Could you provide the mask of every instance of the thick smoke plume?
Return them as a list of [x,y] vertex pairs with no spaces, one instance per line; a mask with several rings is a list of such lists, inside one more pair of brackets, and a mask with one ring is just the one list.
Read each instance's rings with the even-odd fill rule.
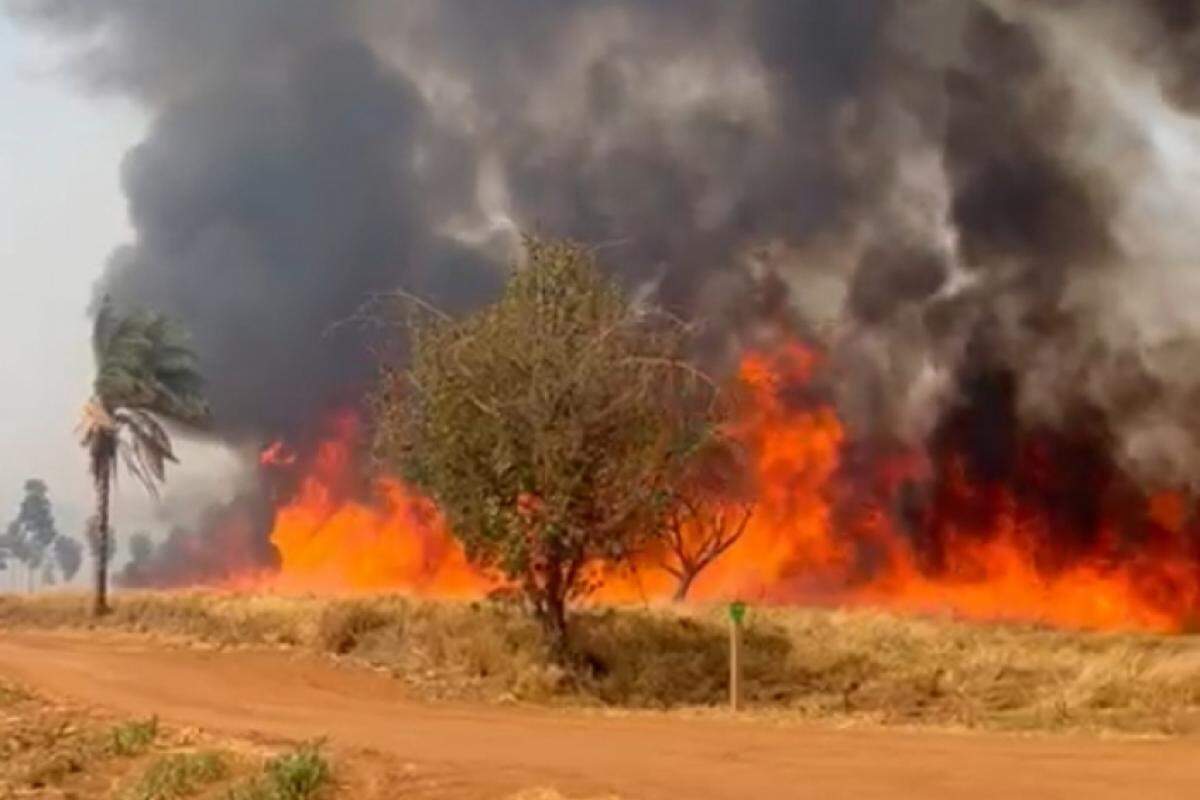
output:
[[[303,441],[323,408],[357,397],[371,366],[354,331],[327,332],[372,293],[401,285],[450,308],[467,308],[493,293],[520,228],[593,241],[631,286],[708,323],[705,354],[719,365],[751,339],[781,328],[822,339],[835,367],[830,391],[857,439],[885,446],[937,441],[946,416],[970,407],[981,421],[1014,413],[1013,424],[1055,427],[1086,419],[1123,467],[1148,483],[1191,486],[1200,472],[1200,382],[1188,368],[1200,354],[1200,2],[1101,0],[751,0],[745,3],[617,0],[207,1],[9,0],[16,17],[77,43],[72,69],[90,88],[135,96],[152,112],[153,124],[121,168],[137,238],[112,255],[101,288],[125,302],[147,303],[180,317],[193,332],[209,373],[221,433],[232,439]],[[971,390],[990,379],[1011,388],[998,394]]]

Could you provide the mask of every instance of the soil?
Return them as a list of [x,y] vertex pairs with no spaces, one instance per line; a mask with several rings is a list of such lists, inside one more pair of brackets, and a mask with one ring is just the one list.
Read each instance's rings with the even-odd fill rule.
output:
[[107,633],[24,632],[0,631],[0,675],[43,692],[121,714],[159,716],[164,722],[262,742],[329,738],[336,760],[351,778],[356,797],[498,800],[539,787],[569,798],[619,797],[625,800],[743,800],[747,798],[1019,798],[1026,800],[1069,798],[1200,798],[1200,739],[1108,740],[1078,736],[1028,736],[833,727],[774,722],[753,716],[604,713],[535,708],[422,703],[407,697],[401,684],[383,674],[295,651],[198,649],[136,636]]

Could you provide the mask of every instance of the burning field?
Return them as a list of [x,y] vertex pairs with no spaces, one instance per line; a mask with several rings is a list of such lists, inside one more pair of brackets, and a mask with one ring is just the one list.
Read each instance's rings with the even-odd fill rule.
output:
[[[56,466],[57,395],[80,388],[74,368],[85,345],[68,322],[24,307],[12,324],[70,360],[22,346],[11,384],[22,413],[11,468],[35,470],[0,546],[0,763],[0,797],[242,798],[499,797],[545,782],[578,797],[767,798],[798,782],[818,796],[1191,796],[1200,718],[1200,0],[204,0],[0,0],[0,42],[26,44],[38,68],[0,87],[31,107],[29,130],[67,124],[18,174],[21,263],[124,236],[89,276],[92,371],[70,483]],[[67,138],[77,131],[136,139],[116,166],[127,218],[95,200],[95,154]],[[106,102],[66,103],[24,85],[48,71]],[[12,294],[68,298],[66,281],[31,274]],[[74,125],[111,100],[111,128]]]
[[[152,548],[142,541],[119,577],[128,588],[231,587],[286,593],[399,592],[434,598],[480,598],[506,586],[469,564],[436,505],[396,477],[372,472],[364,401],[378,366],[371,326],[346,325],[369,299],[400,288],[457,318],[495,299],[528,229],[588,244],[628,294],[703,326],[691,357],[741,398],[726,431],[745,451],[748,519],[738,538],[687,587],[689,600],[860,607],[1095,630],[1188,632],[1200,611],[1200,374],[1200,241],[1194,221],[1200,213],[1199,16],[1192,1],[1031,3],[1003,0],[668,2],[526,2],[300,3],[131,4],[112,0],[23,0],[13,17],[62,41],[72,75],[88,87],[133,99],[150,123],[121,166],[133,237],[110,256],[98,287],[117,304],[157,309],[190,329],[208,384],[216,438],[237,452],[262,452],[233,501],[180,494]],[[674,597],[678,585],[653,547],[602,575],[591,602],[646,605]]]
[[[740,539],[697,578],[689,597],[700,602],[741,598],[763,603],[879,607],[896,611],[953,615],[976,620],[1037,622],[1069,628],[1169,632],[1189,630],[1200,607],[1200,558],[1192,498],[1186,491],[1143,489],[1111,460],[1103,432],[1085,426],[1070,432],[1021,427],[1003,376],[979,376],[981,394],[955,408],[940,424],[928,452],[871,448],[855,441],[822,390],[827,362],[818,351],[795,344],[745,356],[735,379],[746,395],[732,433],[750,452],[755,509]],[[395,478],[374,478],[365,489],[362,465],[363,427],[351,413],[331,417],[327,434],[308,455],[293,452],[281,441],[262,452],[264,477],[286,487],[275,511],[269,539],[278,554],[278,568],[247,569],[224,577],[217,584],[290,593],[396,592],[455,599],[483,597],[501,582],[471,568],[433,504]],[[594,599],[614,603],[639,603],[670,599],[675,579],[662,569],[662,554],[646,553],[629,568],[606,576]]]

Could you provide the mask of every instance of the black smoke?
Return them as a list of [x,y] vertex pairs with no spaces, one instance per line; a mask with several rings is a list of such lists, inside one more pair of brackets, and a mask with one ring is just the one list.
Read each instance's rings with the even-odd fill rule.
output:
[[162,540],[155,544],[147,534],[133,534],[129,542],[130,558],[115,576],[117,585],[129,588],[166,588],[183,586],[228,585],[235,581],[251,579],[259,572],[277,563],[277,555],[263,533],[270,529],[274,511],[265,495],[247,492],[227,503],[210,505],[192,527],[172,526]]
[[[468,301],[485,294],[494,278],[478,257],[431,232],[437,222],[428,218],[422,197],[445,188],[429,186],[417,172],[416,147],[430,134],[426,109],[415,88],[357,41],[329,41],[290,56],[280,76],[208,88],[162,110],[147,139],[127,156],[121,172],[139,242],[113,254],[103,285],[117,298],[168,310],[186,323],[212,377],[215,413],[227,432],[252,435],[297,433],[323,404],[353,397],[365,373],[362,346],[350,330],[330,331],[371,294],[402,284],[440,300]],[[454,287],[455,298],[442,297],[446,285]]]
[[[210,376],[215,415],[224,435],[300,438],[327,407],[353,401],[371,370],[360,336],[345,328],[329,333],[371,294],[402,285],[454,310],[476,304],[493,292],[504,265],[487,227],[534,229],[608,246],[608,260],[632,285],[651,284],[665,303],[685,312],[704,304],[706,286],[723,278],[749,303],[754,286],[738,265],[748,248],[771,239],[799,245],[846,213],[856,189],[838,166],[836,117],[871,87],[882,64],[891,3],[757,2],[736,10],[724,3],[542,2],[351,3],[295,2],[138,3],[18,0],[9,6],[21,18],[81,42],[72,69],[90,88],[133,95],[154,114],[148,135],[125,159],[121,172],[137,239],[111,256],[101,288],[123,303],[152,305],[180,318],[192,333]],[[503,190],[503,208],[484,208],[479,198],[486,164]],[[713,316],[746,317],[726,292]],[[455,238],[454,226],[476,229]]]

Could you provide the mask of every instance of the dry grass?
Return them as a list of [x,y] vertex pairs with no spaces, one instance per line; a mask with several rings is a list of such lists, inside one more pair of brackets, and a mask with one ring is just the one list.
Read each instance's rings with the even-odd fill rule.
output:
[[0,678],[0,800],[35,798],[42,800],[180,800],[191,797],[226,800],[311,800],[344,796],[333,783],[331,765],[318,745],[305,744],[289,749],[266,748],[251,743],[203,735],[197,731],[181,731],[161,728],[156,720],[114,720],[103,713],[39,696]]
[[[745,687],[751,710],[812,718],[838,718],[892,724],[927,724],[1030,730],[1077,729],[1168,734],[1194,731],[1200,724],[1200,638],[1073,633],[1018,626],[989,626],[861,612],[779,609],[752,611],[746,632]],[[387,669],[423,696],[647,708],[720,706],[725,700],[727,633],[722,610],[596,610],[575,617],[573,632],[585,666],[565,671],[546,659],[537,628],[516,609],[501,603],[456,604],[420,602],[394,597],[336,599],[196,594],[123,594],[101,626],[182,636],[218,645],[288,645],[358,659]],[[48,597],[36,599],[0,599],[0,626],[91,626],[82,597]]]
[[0,798],[23,796],[54,797],[63,784],[76,783],[98,769],[111,772],[150,749],[157,735],[157,728],[138,722],[113,724],[89,713],[60,704],[55,705],[16,686],[0,682]]
[[111,788],[124,774],[136,772],[149,752],[156,747],[168,747],[173,744],[172,737],[160,737],[157,724],[143,721],[113,721],[88,710],[51,702],[12,685],[0,683],[0,798],[36,797],[42,798],[107,796]]

